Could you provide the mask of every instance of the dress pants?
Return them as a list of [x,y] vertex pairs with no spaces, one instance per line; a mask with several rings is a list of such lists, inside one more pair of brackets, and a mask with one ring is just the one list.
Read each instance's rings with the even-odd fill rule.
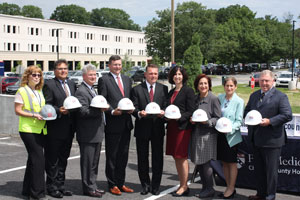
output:
[[83,192],[84,194],[95,191],[97,189],[96,179],[97,181],[98,170],[100,155],[101,147],[101,143],[89,143],[79,142],[80,152],[80,163],[81,175]]
[[277,187],[278,175],[279,159],[281,152],[281,147],[277,148],[272,148],[256,147],[255,145],[254,150],[254,164],[255,174],[257,178],[257,195],[263,197],[264,197],[268,200],[269,199],[275,199]]
[[42,132],[41,134],[29,133],[20,132],[20,136],[26,148],[28,155],[27,163],[24,177],[23,184],[22,194],[26,196],[30,196],[34,198],[40,198],[45,197],[45,174],[44,176],[45,165],[44,150],[43,152],[44,146],[45,137]]
[[124,184],[125,180],[126,168],[128,160],[128,155],[130,139],[130,134],[131,134],[130,130],[127,129],[122,132],[118,133],[115,133],[105,132],[105,145],[106,163],[106,167],[105,171],[108,183],[108,187],[111,188],[115,186],[122,187]]
[[[163,168],[163,148],[164,136],[159,136],[155,137],[150,138],[152,139],[147,139],[136,137],[137,156],[138,162],[138,173],[139,177],[142,187],[147,187],[151,185],[153,189],[158,190],[160,186]],[[149,142],[151,142],[152,158],[152,182],[151,184],[149,173]]]
[[72,145],[73,137],[73,136],[66,139],[58,139],[50,137],[47,136],[46,144],[45,148],[46,166],[46,171],[47,175],[46,184],[47,190],[48,192],[52,192],[57,190],[64,191],[65,189],[64,185],[65,179],[65,173],[67,165],[67,160],[69,157]]

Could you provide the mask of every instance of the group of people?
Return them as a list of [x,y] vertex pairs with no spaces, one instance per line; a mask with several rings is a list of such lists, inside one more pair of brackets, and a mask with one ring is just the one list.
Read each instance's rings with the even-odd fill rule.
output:
[[[97,79],[95,66],[91,64],[86,65],[82,68],[83,76],[83,82],[77,90],[73,81],[67,78],[68,72],[67,62],[59,59],[55,64],[55,78],[49,80],[44,83],[41,69],[36,66],[29,66],[23,75],[21,86],[15,97],[15,113],[20,116],[19,131],[28,153],[27,165],[24,178],[22,194],[32,199],[45,199],[46,191],[51,197],[60,198],[74,194],[65,188],[65,173],[75,131],[80,150],[80,165],[83,194],[92,197],[101,197],[105,194],[104,190],[98,188],[96,183],[102,142],[105,137],[105,149],[106,159],[105,172],[110,193],[116,195],[135,192],[130,187],[126,186],[125,179],[131,133],[133,127],[136,140],[138,174],[142,188],[139,194],[144,195],[151,193],[159,196],[163,168],[164,148],[164,136],[166,131],[166,155],[170,155],[174,158],[180,185],[172,194],[173,197],[188,196],[190,191],[188,186],[189,160],[194,163],[201,177],[202,189],[194,195],[202,199],[216,195],[213,186],[213,171],[210,164],[210,160],[218,160],[222,161],[227,188],[218,196],[224,199],[232,199],[236,193],[235,186],[237,175],[237,160],[238,144],[243,141],[240,132],[240,127],[246,114],[252,110],[258,110],[263,118],[261,124],[254,126],[249,126],[249,138],[253,141],[255,170],[258,179],[257,194],[249,197],[250,200],[275,199],[277,180],[278,159],[286,137],[283,125],[293,117],[287,96],[273,87],[274,76],[270,70],[261,71],[260,82],[261,89],[252,94],[244,111],[244,102],[235,92],[238,83],[234,77],[227,77],[224,83],[225,93],[217,97],[212,92],[212,79],[204,74],[198,75],[194,82],[194,90],[186,85],[188,78],[185,68],[178,66],[171,67],[168,79],[175,87],[168,92],[168,87],[158,82],[158,67],[153,64],[147,65],[145,73],[145,81],[133,88],[129,77],[122,74],[122,61],[120,56],[114,55],[109,58],[109,65],[110,73],[99,78],[97,91],[93,88]],[[55,109],[58,116],[55,120],[45,121],[39,113],[45,104],[51,104]],[[216,121],[222,117],[228,118],[232,124],[232,131],[228,133],[220,133],[215,129]],[[69,96],[76,96],[82,106],[76,111],[67,110],[63,105],[64,100]],[[179,108],[181,116],[178,120],[164,118],[164,111],[171,103]],[[94,108],[90,106],[92,99],[97,95],[103,95],[109,104],[108,108]],[[191,119],[193,112],[199,108],[206,112],[208,120],[204,122],[195,122]],[[125,111],[118,108],[118,102],[124,98],[130,98],[134,105],[134,109]],[[160,106],[161,112],[154,116],[145,112],[146,106],[151,102],[155,102]],[[152,178],[149,174],[149,146],[151,142]],[[132,122],[132,114],[135,118],[135,127]],[[44,170],[47,176],[45,182],[44,175]]]

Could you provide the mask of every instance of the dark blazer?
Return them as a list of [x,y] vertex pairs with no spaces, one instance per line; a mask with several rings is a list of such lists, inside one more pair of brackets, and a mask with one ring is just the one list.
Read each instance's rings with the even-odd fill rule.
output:
[[[141,118],[138,117],[138,112],[144,110],[145,110],[146,106],[151,102],[146,82],[144,82],[132,88],[131,99],[136,109],[133,113],[136,119],[135,121],[135,125],[134,136],[143,138],[148,139],[152,136],[152,134],[163,136],[165,134],[164,125],[165,121],[163,118],[155,117],[151,117],[149,116]],[[155,89],[153,101],[159,105],[161,109],[161,110],[165,110],[167,103],[166,98],[167,100],[168,90],[167,86],[158,83],[155,84]]]
[[[178,123],[179,129],[184,130],[190,128],[191,128],[191,124],[189,122],[192,115],[195,109],[195,94],[192,88],[188,87],[189,86],[184,85],[179,92],[176,97],[173,103],[175,105],[179,108],[181,114],[181,118],[177,121]],[[168,99],[167,101],[169,106],[171,103],[171,98],[175,90],[175,88],[171,90],[168,95]]]
[[102,141],[104,137],[104,130],[103,113],[100,108],[96,108],[90,107],[90,104],[92,100],[93,96],[93,95],[90,89],[83,83],[79,87],[75,94],[82,106],[77,113],[77,117],[76,130],[76,137],[78,142],[91,143],[97,143],[102,142]]
[[[109,74],[105,75],[98,80],[98,94],[99,94],[103,95],[106,99],[110,106],[110,108],[105,113],[106,118],[106,122],[105,131],[107,131],[111,133],[119,133],[126,129],[130,130],[134,127],[133,126],[130,114],[123,114],[119,116],[114,116],[111,114],[112,110],[117,108],[118,104],[118,103],[123,97],[121,92],[114,78],[111,73],[107,73]],[[130,94],[132,87],[131,81],[129,77],[124,75],[121,75],[122,80],[124,89],[125,97],[130,98]]]
[[246,116],[248,112],[252,110],[256,110],[260,112],[262,116],[262,118],[266,118],[270,119],[270,126],[264,127],[259,125],[255,126],[248,126],[248,134],[250,139],[254,142],[255,146],[262,147],[280,147],[285,144],[286,136],[285,130],[284,128],[284,124],[292,120],[292,113],[288,98],[286,95],[275,88],[271,88],[261,103],[259,102],[261,94],[261,90],[256,91],[251,95],[247,105],[245,109],[244,116]]
[[[66,124],[70,124],[74,123],[74,119],[73,113],[69,113],[68,115],[64,115],[59,112],[59,108],[62,106],[64,101],[66,97],[65,91],[64,91],[60,82],[57,78],[55,78],[45,81],[43,88],[43,93],[45,97],[46,103],[51,105],[55,108],[57,115],[57,119],[52,121],[47,121],[48,136],[57,138],[62,139],[66,139],[69,135],[71,130],[73,132],[75,131],[75,127],[67,126]],[[75,83],[71,80],[67,78],[67,83],[71,93],[70,95],[74,96],[75,95],[76,87]]]

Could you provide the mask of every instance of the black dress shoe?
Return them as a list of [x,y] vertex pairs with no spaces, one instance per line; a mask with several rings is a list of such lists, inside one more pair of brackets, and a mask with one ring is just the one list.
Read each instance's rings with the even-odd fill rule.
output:
[[96,189],[95,191],[103,195],[105,194],[105,191],[101,189]]
[[236,190],[234,190],[232,194],[226,197],[223,195],[223,199],[233,199],[235,194],[236,194]]
[[139,193],[142,195],[147,195],[150,191],[150,187],[143,187],[142,191]]
[[179,194],[176,192],[172,193],[173,198],[174,197],[178,197],[187,196],[189,195],[190,190],[188,187],[185,191],[180,194]]
[[159,195],[160,193],[159,189],[152,189],[151,193],[154,195]]
[[48,193],[49,196],[56,198],[63,198],[63,195],[60,191],[56,190],[55,191],[49,192]]
[[60,191],[63,195],[64,196],[72,196],[73,194],[73,192],[68,190],[64,190]]
[[91,197],[101,198],[102,196],[102,194],[95,191],[91,191],[83,194]]

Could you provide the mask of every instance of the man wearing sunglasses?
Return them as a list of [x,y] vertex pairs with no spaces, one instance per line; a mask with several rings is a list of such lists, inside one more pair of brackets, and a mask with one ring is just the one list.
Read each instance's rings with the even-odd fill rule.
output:
[[76,89],[75,83],[71,80],[67,79],[68,71],[68,66],[66,60],[61,59],[55,62],[55,69],[54,67],[55,78],[46,81],[43,90],[44,95],[46,100],[46,104],[52,105],[55,109],[58,116],[56,120],[48,121],[47,122],[48,133],[46,141],[45,153],[46,161],[46,167],[45,165],[47,176],[46,183],[46,187],[49,195],[55,198],[63,198],[63,196],[72,196],[72,192],[65,189],[64,185],[65,179],[65,172],[67,165],[67,161],[68,157],[69,157],[75,130],[75,116],[63,107],[63,103],[66,97],[70,96],[74,96]]

